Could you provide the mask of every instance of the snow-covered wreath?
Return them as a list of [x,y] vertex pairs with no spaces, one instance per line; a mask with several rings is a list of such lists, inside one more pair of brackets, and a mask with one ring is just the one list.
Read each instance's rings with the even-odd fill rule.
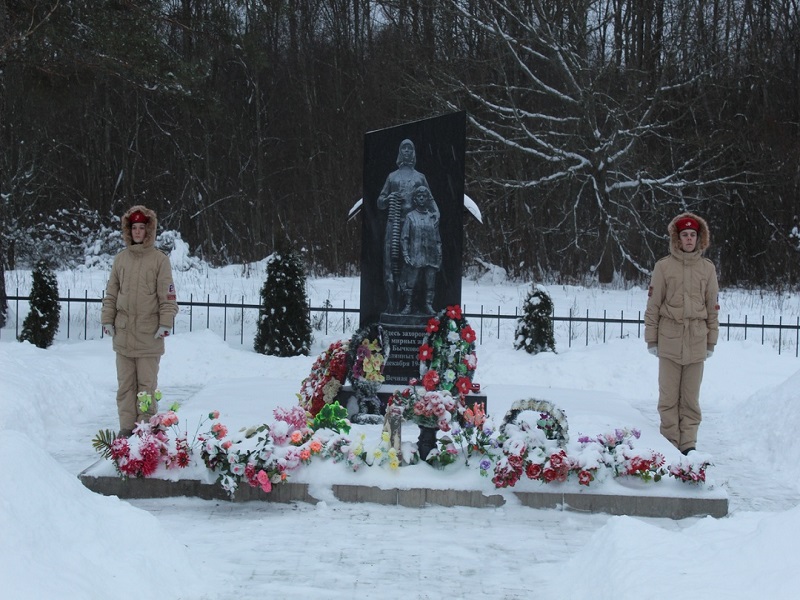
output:
[[555,406],[552,402],[530,398],[530,399],[516,400],[505,416],[501,428],[502,432],[510,433],[510,429],[528,430],[537,428],[541,430],[547,440],[554,440],[560,448],[565,448],[569,440],[567,417],[563,411]]
[[429,391],[438,390],[445,390],[454,395],[464,396],[470,391],[475,370],[477,366],[477,357],[475,353],[476,334],[463,315],[459,304],[448,307],[428,321],[424,338],[419,350],[420,374],[424,388]]

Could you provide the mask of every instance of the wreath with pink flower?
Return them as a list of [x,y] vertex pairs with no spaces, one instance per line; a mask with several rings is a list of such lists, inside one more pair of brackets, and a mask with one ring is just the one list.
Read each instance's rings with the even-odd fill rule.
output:
[[420,371],[422,385],[428,391],[445,390],[454,395],[464,396],[471,390],[472,382],[477,365],[477,356],[475,352],[476,333],[463,315],[460,305],[449,306],[437,315],[429,319],[422,344],[419,349]]
[[316,416],[323,407],[334,402],[346,378],[348,370],[348,342],[336,341],[330,345],[328,349],[320,355],[313,364],[309,375],[302,381],[300,392],[297,394],[300,406],[304,408],[312,417]]

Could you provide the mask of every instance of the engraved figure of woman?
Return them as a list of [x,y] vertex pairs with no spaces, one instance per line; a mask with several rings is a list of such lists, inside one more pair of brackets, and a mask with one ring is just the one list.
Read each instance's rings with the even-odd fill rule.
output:
[[[402,227],[407,214],[414,209],[412,194],[415,188],[422,186],[430,189],[424,174],[415,169],[416,161],[415,146],[411,140],[405,139],[400,144],[396,163],[398,168],[388,175],[377,200],[378,210],[387,210],[388,214],[384,244],[384,279],[388,302],[387,313],[397,313],[401,307],[399,288],[404,261],[401,246]],[[439,210],[434,202],[433,210],[437,221],[439,217]]]

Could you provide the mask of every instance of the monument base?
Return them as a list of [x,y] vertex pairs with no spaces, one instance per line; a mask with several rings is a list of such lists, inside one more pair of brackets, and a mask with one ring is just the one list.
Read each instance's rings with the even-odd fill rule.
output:
[[[348,416],[351,417],[358,412],[358,403],[351,385],[347,385],[342,387],[336,397],[340,405],[348,409]],[[407,385],[397,386],[399,385],[384,384],[376,394],[381,403],[380,414],[384,416],[389,398],[396,391],[404,389]],[[469,392],[464,398],[465,403],[467,407],[471,407],[476,404],[483,404],[484,412],[488,412],[488,399],[486,394]]]
[[419,350],[425,336],[429,315],[402,315],[382,312],[379,324],[389,342],[389,350],[383,373],[387,384],[399,386],[407,386],[412,378],[416,379],[420,378],[420,369]]
[[[332,494],[341,502],[364,502],[418,508],[434,505],[450,507],[458,506],[484,508],[503,506],[509,497],[516,497],[514,502],[533,509],[543,508],[577,512],[679,519],[704,516],[722,518],[728,514],[728,497],[659,497],[656,491],[639,495],[604,494],[590,489],[575,491],[560,489],[558,484],[552,484],[540,491],[497,490],[493,492],[487,490],[437,489],[412,487],[384,488],[343,483],[335,483],[331,485]],[[234,502],[261,501],[285,503],[300,502],[315,504],[320,501],[312,493],[307,482],[289,482],[274,486],[270,494],[242,483],[232,498],[219,485],[184,479],[174,481],[150,478],[140,479],[98,475],[91,474],[95,467],[105,461],[102,459],[77,476],[84,486],[96,493],[126,499],[194,497],[210,500],[229,500]]]

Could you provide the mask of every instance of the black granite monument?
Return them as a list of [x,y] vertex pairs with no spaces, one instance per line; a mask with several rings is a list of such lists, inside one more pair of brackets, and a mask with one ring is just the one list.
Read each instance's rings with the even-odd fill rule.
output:
[[418,353],[428,319],[444,308],[461,302],[466,113],[458,112],[365,134],[364,151],[360,327],[378,324],[389,339],[389,354],[384,370],[386,384],[401,386],[420,375]]

